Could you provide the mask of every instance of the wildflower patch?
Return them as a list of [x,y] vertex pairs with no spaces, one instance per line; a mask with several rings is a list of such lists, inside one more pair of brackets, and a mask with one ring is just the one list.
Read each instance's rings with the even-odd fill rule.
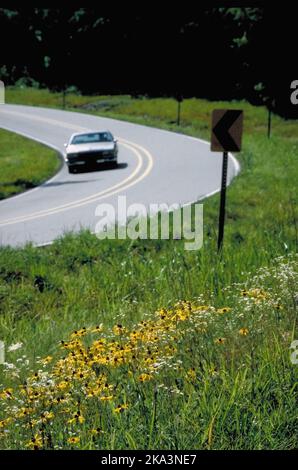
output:
[[[142,321],[133,325],[118,323],[107,329],[101,324],[94,326],[84,326],[71,332],[67,338],[62,339],[56,350],[37,361],[33,369],[23,352],[24,345],[17,343],[8,348],[10,356],[22,350],[16,363],[3,363],[8,378],[7,385],[0,389],[0,441],[3,448],[10,446],[20,449],[92,449],[109,448],[114,439],[123,439],[127,446],[136,447],[135,439],[143,435],[148,447],[155,437],[162,443],[166,431],[171,435],[172,421],[162,421],[163,413],[185,426],[195,416],[206,428],[201,441],[210,447],[216,438],[208,417],[205,422],[205,414],[210,407],[204,408],[207,398],[213,397],[215,410],[230,381],[233,385],[234,395],[227,394],[229,407],[240,407],[245,415],[253,404],[252,397],[263,394],[262,387],[269,387],[268,380],[256,382],[255,374],[263,374],[275,359],[286,366],[282,376],[287,378],[282,389],[295,391],[292,382],[294,374],[289,352],[291,342],[292,314],[285,315],[293,298],[293,286],[297,286],[296,262],[283,263],[282,259],[277,267],[251,279],[251,284],[246,286],[233,285],[225,291],[226,305],[212,305],[201,297],[192,301],[182,300],[170,307],[162,307],[153,314],[147,314]],[[275,276],[282,292],[274,293],[269,284]],[[280,360],[280,351],[287,351],[288,359]],[[259,372],[261,357],[264,365]],[[282,321],[284,330],[278,328]],[[271,398],[270,407],[275,405]],[[136,433],[133,437],[132,428]]]

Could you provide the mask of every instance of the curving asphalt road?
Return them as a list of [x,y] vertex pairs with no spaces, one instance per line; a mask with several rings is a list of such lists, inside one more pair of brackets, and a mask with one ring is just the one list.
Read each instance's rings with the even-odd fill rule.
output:
[[[147,206],[153,203],[184,204],[201,199],[218,191],[220,186],[222,157],[220,153],[211,153],[207,142],[194,138],[162,130],[116,120],[77,113],[44,108],[15,105],[0,105],[0,127],[24,135],[54,148],[63,154],[64,144],[72,133],[97,129],[108,129],[119,139],[119,168],[72,174],[68,174],[65,164],[54,177],[37,188],[0,202],[0,245],[21,246],[30,241],[36,245],[47,244],[67,231],[77,231],[84,227],[94,230],[99,218],[95,216],[95,208],[100,202],[111,203],[117,208],[117,196],[127,195],[127,204],[142,203]],[[238,161],[230,154],[229,163],[228,182],[239,172]]]

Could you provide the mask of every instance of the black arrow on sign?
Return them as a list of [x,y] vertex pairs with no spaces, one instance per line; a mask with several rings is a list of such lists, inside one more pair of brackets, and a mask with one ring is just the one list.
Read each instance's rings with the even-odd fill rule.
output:
[[238,118],[241,115],[242,111],[236,110],[228,110],[215,126],[213,129],[213,132],[220,144],[223,148],[229,151],[239,151],[240,149],[230,134],[229,130],[234,123]]

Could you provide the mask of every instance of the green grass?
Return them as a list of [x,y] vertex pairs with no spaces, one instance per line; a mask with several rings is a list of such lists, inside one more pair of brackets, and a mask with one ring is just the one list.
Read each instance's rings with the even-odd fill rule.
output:
[[[181,126],[176,126],[177,116],[177,102],[170,98],[155,98],[149,99],[145,97],[135,98],[125,95],[116,95],[94,96],[70,93],[66,94],[66,109],[96,114],[168,129],[193,135],[198,135],[209,140],[210,136],[210,117],[213,109],[226,107],[239,109],[243,109],[245,114],[245,126],[244,130],[246,135],[253,133],[266,137],[267,131],[268,112],[264,106],[255,107],[244,101],[227,102],[217,101],[210,101],[195,98],[185,99],[181,106]],[[52,107],[62,109],[63,100],[62,93],[50,92],[46,89],[6,87],[6,102],[10,104],[19,104]],[[272,133],[277,136],[286,138],[297,143],[297,122],[293,120],[285,120],[274,114],[272,124]]]
[[[37,250],[30,246],[23,249],[0,248],[0,336],[7,345],[23,341],[23,348],[6,354],[6,362],[17,364],[18,370],[0,371],[0,384],[14,388],[41,367],[37,358],[51,355],[55,359],[44,368],[52,376],[51,364],[68,354],[60,352],[59,341],[68,339],[71,331],[103,323],[102,337],[110,341],[114,336],[110,328],[120,323],[132,331],[140,321],[154,319],[159,339],[156,344],[143,343],[164,363],[149,382],[139,383],[138,376],[147,370],[140,359],[117,367],[105,366],[99,370],[113,388],[113,401],[107,403],[85,397],[79,380],[73,380],[72,398],[67,397],[69,412],[61,416],[57,407],[51,424],[28,426],[29,418],[19,418],[17,432],[14,421],[6,425],[9,431],[1,436],[1,448],[25,448],[33,433],[41,436],[42,446],[70,448],[67,438],[73,434],[82,438],[74,447],[82,448],[233,449],[297,449],[297,365],[291,364],[289,347],[293,339],[297,339],[297,259],[294,255],[297,248],[297,123],[274,117],[272,139],[266,138],[266,110],[243,103],[214,103],[193,99],[183,102],[181,131],[208,139],[210,112],[214,107],[242,107],[245,112],[245,133],[242,152],[238,155],[242,170],[227,191],[227,217],[223,255],[217,256],[216,243],[219,195],[204,200],[204,245],[200,251],[184,251],[184,240],[155,241],[99,240],[87,232],[66,235],[50,246]],[[160,99],[132,99],[128,97],[69,97],[68,102],[80,107],[72,108],[175,130],[175,101]],[[166,334],[153,316],[156,309],[164,306],[168,311],[181,298],[209,306],[200,316],[193,307],[191,316],[173,325]],[[28,103],[54,105],[59,96],[43,90],[31,90],[27,95]],[[7,90],[7,101],[25,101],[25,91]],[[68,423],[79,405],[86,420],[82,423]],[[17,402],[4,400],[3,419]],[[80,105],[100,102],[102,107],[91,111]],[[118,415],[112,409],[125,402],[129,408]],[[105,432],[91,438],[89,430],[98,427]],[[166,346],[174,346],[177,350],[169,357]],[[258,289],[243,297],[241,289]],[[217,309],[229,306],[230,311],[220,315]],[[29,364],[16,361],[25,354]],[[248,329],[247,337],[238,333],[243,327]],[[38,404],[33,414],[35,419],[41,411]],[[116,336],[123,345],[127,339]],[[223,344],[218,344],[218,338],[224,338]],[[44,410],[52,410],[45,402]]]
[[8,131],[0,129],[0,172],[1,176],[0,183],[0,199],[6,198],[37,186],[53,175],[58,169],[60,165],[60,160],[58,157],[57,152],[43,145]]

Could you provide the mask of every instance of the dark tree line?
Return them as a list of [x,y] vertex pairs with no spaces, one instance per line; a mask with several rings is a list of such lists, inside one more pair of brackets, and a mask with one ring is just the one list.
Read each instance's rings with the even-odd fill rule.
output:
[[176,7],[160,11],[149,7],[141,12],[117,10],[107,15],[100,6],[80,8],[66,4],[59,8],[45,8],[21,7],[8,9],[0,8],[0,36],[1,46],[0,77],[8,84],[21,83],[59,90],[74,86],[83,93],[126,93],[136,95],[163,96],[174,96],[178,94],[216,99],[247,99],[255,103],[265,102],[275,111],[291,117],[296,110],[290,101],[290,82],[296,79],[294,54],[295,42],[296,14],[290,8],[270,7],[217,8],[197,7],[192,12]]

